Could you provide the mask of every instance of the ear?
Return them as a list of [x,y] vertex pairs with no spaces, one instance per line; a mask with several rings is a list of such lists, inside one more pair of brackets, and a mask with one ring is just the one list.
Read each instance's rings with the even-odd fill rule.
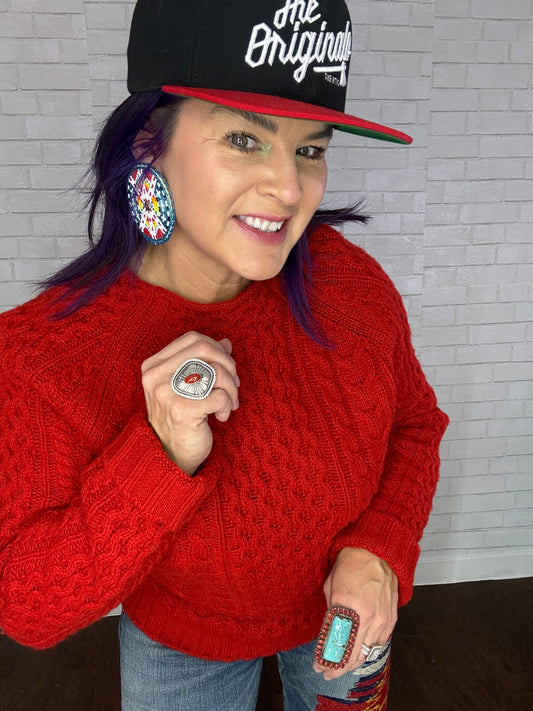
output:
[[132,154],[137,162],[142,162],[151,163],[154,156],[150,152],[150,146],[153,135],[151,131],[146,126],[138,132],[132,145]]
[[157,150],[153,139],[159,134],[163,137],[168,137],[173,128],[180,107],[186,99],[175,97],[167,105],[155,107],[142,128],[137,134],[132,145],[132,153],[136,161],[140,161],[150,163],[154,160],[154,150]]

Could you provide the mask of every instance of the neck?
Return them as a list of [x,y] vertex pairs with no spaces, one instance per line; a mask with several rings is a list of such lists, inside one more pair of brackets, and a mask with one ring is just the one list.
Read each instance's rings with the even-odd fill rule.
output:
[[239,294],[249,285],[250,281],[232,274],[225,279],[217,275],[199,271],[195,262],[183,254],[177,259],[173,257],[170,242],[163,245],[148,245],[140,265],[137,269],[138,276],[144,281],[171,291],[190,301],[197,303],[212,303],[230,300]]

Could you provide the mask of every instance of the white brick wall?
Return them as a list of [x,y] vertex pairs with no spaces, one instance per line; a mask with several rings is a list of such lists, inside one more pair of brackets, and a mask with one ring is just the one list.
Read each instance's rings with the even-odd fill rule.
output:
[[[531,228],[533,146],[531,108],[533,69],[533,3],[529,0],[467,0],[463,1],[435,0],[433,75],[430,104],[424,251],[424,286],[428,286],[429,301],[422,297],[422,327],[417,335],[421,359],[452,421],[441,452],[446,460],[435,507],[424,540],[418,581],[447,580],[533,574],[533,511],[531,506],[533,483],[533,425],[527,384],[533,379],[531,352],[533,234]],[[450,343],[441,361],[433,343],[438,330],[460,329],[450,364]],[[431,346],[430,359],[425,357],[425,346]]]
[[[348,236],[378,258],[405,297],[418,354],[452,422],[442,445],[443,466],[435,505],[423,542],[417,582],[440,582],[533,574],[533,308],[532,304],[533,210],[533,0],[348,0],[354,22],[354,53],[348,109],[412,133],[416,142],[408,148],[338,134],[330,154],[329,201],[338,206],[364,195],[375,218],[368,228],[351,227]],[[81,202],[64,191],[82,176],[96,131],[108,112],[125,98],[127,32],[134,0],[0,0],[0,311],[29,298],[34,283],[85,248]]]
[[0,175],[0,257],[2,281],[0,285],[0,308],[4,309],[28,298],[32,293],[32,282],[53,271],[69,258],[80,251],[84,226],[78,215],[80,202],[64,192],[81,178],[90,149],[93,132],[93,117],[87,57],[84,3],[79,0],[9,0],[0,6],[0,105],[1,112]]

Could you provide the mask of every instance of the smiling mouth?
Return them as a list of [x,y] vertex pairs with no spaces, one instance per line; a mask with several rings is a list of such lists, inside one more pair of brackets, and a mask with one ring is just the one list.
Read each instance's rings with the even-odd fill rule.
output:
[[236,217],[247,225],[263,232],[272,233],[279,232],[287,220],[275,221],[264,220],[258,217],[254,217],[242,215],[237,215]]

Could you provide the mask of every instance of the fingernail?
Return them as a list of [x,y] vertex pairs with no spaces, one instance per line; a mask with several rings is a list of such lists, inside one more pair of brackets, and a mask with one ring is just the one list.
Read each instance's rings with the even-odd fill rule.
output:
[[238,375],[236,375],[235,378],[235,382],[238,388],[240,385],[240,380]]

